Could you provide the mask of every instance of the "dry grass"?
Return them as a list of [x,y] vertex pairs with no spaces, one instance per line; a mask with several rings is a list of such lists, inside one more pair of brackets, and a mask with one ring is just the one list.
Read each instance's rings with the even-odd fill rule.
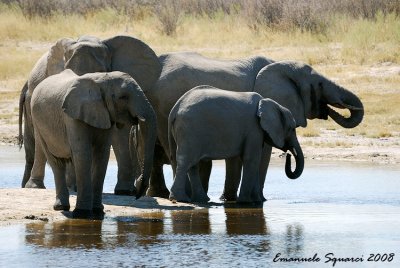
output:
[[[122,1],[118,7],[110,1],[95,1],[99,6],[94,8],[88,4],[74,11],[68,1],[63,1],[65,13],[55,9],[38,16],[29,4],[36,0],[23,0],[28,7],[14,4],[7,5],[0,1],[0,93],[0,103],[9,101],[13,98],[17,99],[20,90],[33,65],[55,40],[62,37],[77,37],[84,34],[90,34],[104,38],[119,34],[126,34],[136,36],[148,44],[159,54],[171,51],[196,51],[211,57],[230,58],[238,58],[253,55],[262,55],[278,60],[290,59],[303,61],[312,65],[318,71],[331,78],[360,96],[365,106],[365,118],[361,125],[354,129],[344,130],[331,121],[313,120],[306,129],[299,129],[299,135],[305,137],[319,137],[322,130],[335,130],[348,135],[359,135],[376,138],[400,137],[400,75],[399,71],[400,57],[400,8],[376,5],[382,1],[374,0],[363,6],[364,0],[342,0],[334,7],[335,13],[328,16],[323,10],[327,7],[316,5],[330,1],[312,0],[314,10],[298,1],[302,12],[310,15],[316,22],[301,23],[302,17],[289,18],[290,11],[270,13],[279,1],[270,0],[253,2],[270,4],[271,8],[266,10],[258,9],[264,12],[258,22],[253,20],[257,16],[245,16],[258,10],[243,9],[238,1],[219,1],[215,0],[189,1],[168,0],[180,4],[179,9],[171,11],[177,20],[171,22],[170,31],[163,28],[166,23],[156,11],[158,1],[147,1],[147,6],[136,1]],[[393,3],[393,7],[400,7],[400,1],[383,1]],[[12,113],[8,112],[0,117],[7,120]],[[38,1],[50,5],[53,1]],[[318,21],[323,24],[319,26],[312,26]],[[171,19],[167,13],[165,20]],[[315,14],[319,7],[321,12]],[[13,108],[7,111],[17,111]]]

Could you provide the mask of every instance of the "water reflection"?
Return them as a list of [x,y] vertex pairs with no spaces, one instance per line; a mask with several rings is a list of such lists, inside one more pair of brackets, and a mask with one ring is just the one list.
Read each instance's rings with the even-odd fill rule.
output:
[[[47,223],[43,222],[35,222],[26,225],[25,234],[25,240],[27,244],[32,244],[49,248],[59,247],[76,248],[108,248],[118,246],[130,245],[136,243],[144,245],[161,242],[161,235],[177,234],[204,235],[212,234],[212,226],[219,226],[224,223],[225,228],[215,229],[214,233],[219,233],[231,236],[246,235],[260,235],[269,236],[269,231],[263,209],[261,208],[244,209],[234,208],[225,208],[222,215],[220,209],[213,209],[213,221],[210,220],[210,209],[207,208],[192,210],[182,210],[170,211],[166,214],[161,211],[133,217],[132,216],[109,218],[103,221],[75,220],[69,219],[61,221]],[[269,249],[269,244],[265,246]]]
[[148,213],[145,217],[118,217],[112,220],[97,221],[83,220],[67,220],[48,223],[40,222],[31,223],[26,225],[25,234],[25,240],[27,244],[32,244],[48,248],[94,248],[98,249],[111,248],[118,246],[130,245],[136,243],[143,245],[160,242],[157,240],[157,236],[164,233],[163,212]]
[[289,256],[293,255],[296,256],[301,255],[303,248],[304,235],[302,234],[304,233],[303,226],[299,224],[288,224],[286,227],[286,236],[285,241],[286,247],[285,245],[286,250],[286,254]]
[[149,213],[144,216],[140,217],[116,217],[117,225],[117,229],[118,245],[129,245],[135,242],[142,245],[146,245],[160,242],[158,236],[164,233],[164,218],[165,216],[163,212],[156,212],[152,213]]
[[245,209],[229,208],[225,208],[226,219],[225,224],[226,222],[226,231],[228,235],[249,235],[264,234],[264,235],[268,234],[268,230],[263,209],[261,208]]
[[210,218],[208,209],[197,209],[199,210],[176,211],[171,211],[171,217],[173,233],[176,234],[211,234],[211,229]]
[[69,220],[64,221],[48,223],[31,223],[26,225],[26,230],[25,241],[29,244],[33,244],[49,248],[61,247],[76,248],[86,247],[93,248],[103,248],[104,243],[102,233],[102,221]]

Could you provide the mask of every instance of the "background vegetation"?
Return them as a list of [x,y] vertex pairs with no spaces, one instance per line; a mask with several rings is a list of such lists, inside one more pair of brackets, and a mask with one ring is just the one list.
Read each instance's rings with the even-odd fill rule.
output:
[[208,56],[224,58],[238,58],[253,55],[264,55],[276,60],[290,59],[303,61],[312,65],[315,69],[361,96],[366,108],[365,120],[360,127],[350,130],[341,129],[331,122],[312,121],[308,128],[300,130],[302,136],[319,136],[323,130],[333,130],[347,134],[377,138],[400,137],[400,0],[253,0],[119,0],[1,0],[0,5],[0,104],[15,105],[0,114],[0,120],[14,124],[17,122],[16,105],[20,89],[37,59],[60,37],[74,38],[86,34],[105,38],[118,34],[129,34],[141,39],[148,44],[159,54],[170,51],[196,51]]

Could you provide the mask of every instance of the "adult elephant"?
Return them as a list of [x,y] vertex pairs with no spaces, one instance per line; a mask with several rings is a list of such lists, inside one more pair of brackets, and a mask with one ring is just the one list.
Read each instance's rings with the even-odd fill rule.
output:
[[[150,89],[158,78],[161,70],[161,66],[153,50],[147,45],[138,39],[127,36],[117,36],[103,40],[90,36],[84,36],[76,40],[65,38],[58,40],[38,61],[31,72],[21,92],[19,114],[20,130],[19,141],[20,145],[25,144],[26,165],[21,187],[34,188],[44,188],[44,171],[46,160],[44,153],[40,148],[35,148],[34,135],[30,107],[31,97],[37,85],[46,78],[59,73],[66,69],[70,69],[78,75],[95,72],[122,71],[127,73],[133,77],[144,91]],[[137,175],[138,167],[135,167],[129,156],[128,145],[127,147],[130,126],[126,125],[123,129],[113,131],[112,144],[118,163],[118,182],[114,190],[115,194],[135,194],[134,179]],[[25,118],[24,125],[24,134],[22,138],[22,121],[23,113]],[[74,176],[74,172],[68,172],[70,176]]]
[[[158,138],[167,155],[171,155],[168,144],[168,116],[173,106],[182,95],[193,87],[200,85],[208,85],[227,90],[240,92],[249,91],[256,92],[265,97],[271,98],[290,110],[293,115],[298,126],[306,127],[308,119],[326,119],[330,117],[342,127],[349,128],[357,126],[362,120],[364,112],[362,103],[358,97],[346,89],[338,85],[317,72],[309,65],[297,62],[287,61],[276,62],[264,57],[253,57],[237,60],[218,60],[205,57],[197,53],[187,52],[163,54],[159,58],[162,68],[161,75],[154,87],[145,93],[155,108],[158,126]],[[235,199],[241,174],[241,161],[238,157],[226,162],[227,166],[227,182],[222,196],[226,199]],[[168,197],[168,191],[165,186],[164,177],[160,176],[152,176],[148,195]],[[272,148],[266,145],[263,153],[264,157],[260,169],[262,188],[267,170]],[[206,191],[208,187],[208,179],[211,168],[211,161],[203,162],[200,171]],[[349,109],[351,117],[346,118],[334,111],[329,105],[342,109]],[[153,170],[153,174],[162,174],[162,166],[160,165]]]

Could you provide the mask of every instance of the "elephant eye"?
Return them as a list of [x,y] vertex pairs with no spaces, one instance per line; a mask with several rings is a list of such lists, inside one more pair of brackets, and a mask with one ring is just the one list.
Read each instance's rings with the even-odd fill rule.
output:
[[122,100],[128,100],[128,96],[124,95],[122,96],[120,96],[119,99]]

